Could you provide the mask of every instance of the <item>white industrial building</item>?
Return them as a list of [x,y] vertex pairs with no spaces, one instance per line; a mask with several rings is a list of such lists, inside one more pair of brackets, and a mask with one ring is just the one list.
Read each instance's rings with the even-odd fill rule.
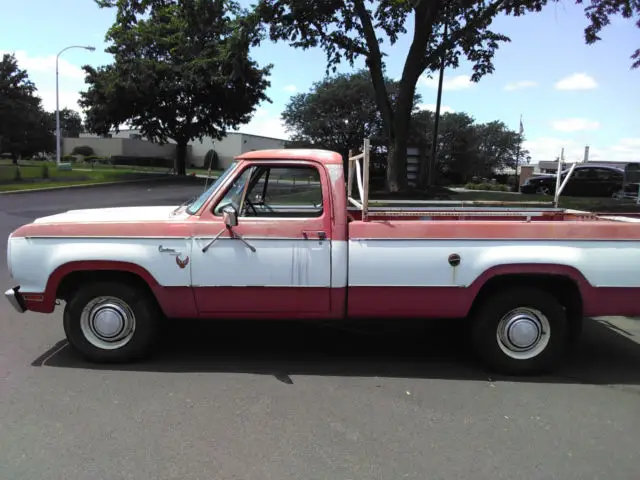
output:
[[[175,154],[175,141],[164,145],[153,143],[143,139],[139,131],[132,129],[125,129],[118,132],[111,132],[109,137],[105,138],[95,134],[81,133],[79,138],[63,138],[63,154],[66,155],[71,153],[75,147],[83,145],[91,147],[97,156],[108,157],[120,155],[127,156],[174,158]],[[221,168],[226,168],[234,157],[246,152],[255,150],[284,148],[286,140],[238,132],[230,132],[224,137],[218,141],[206,136],[201,140],[193,140],[189,143],[188,154],[188,163],[196,168],[204,166],[207,153],[214,150],[217,154],[219,161],[217,165]]]

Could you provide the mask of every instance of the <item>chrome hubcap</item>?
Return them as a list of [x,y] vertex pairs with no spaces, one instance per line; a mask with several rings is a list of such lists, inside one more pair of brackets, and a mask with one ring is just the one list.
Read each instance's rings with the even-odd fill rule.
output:
[[127,344],[132,337],[135,330],[135,315],[126,302],[114,297],[98,297],[87,303],[81,314],[80,325],[85,338],[95,347],[108,350],[120,348]]
[[497,338],[499,346],[504,353],[512,358],[522,360],[533,358],[541,353],[548,346],[550,335],[550,325],[546,316],[538,310],[531,308],[519,308],[511,311],[504,316],[499,323],[497,331]]

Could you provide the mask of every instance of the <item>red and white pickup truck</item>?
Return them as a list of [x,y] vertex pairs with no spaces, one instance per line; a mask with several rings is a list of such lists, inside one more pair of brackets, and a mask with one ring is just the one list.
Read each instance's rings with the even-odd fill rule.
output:
[[[16,310],[51,313],[60,299],[64,301],[64,327],[69,343],[91,362],[126,361],[142,358],[152,348],[159,323],[165,318],[311,319],[432,318],[468,319],[460,324],[470,335],[479,357],[492,369],[507,374],[545,373],[559,364],[560,356],[580,333],[583,316],[640,315],[640,226],[638,220],[551,208],[372,207],[368,195],[368,150],[350,159],[348,189],[340,154],[321,150],[288,149],[255,151],[241,155],[200,197],[182,206],[118,208],[74,210],[38,219],[15,230],[8,239],[8,269],[18,285],[4,293]],[[361,195],[358,200],[351,195],[354,173]]]

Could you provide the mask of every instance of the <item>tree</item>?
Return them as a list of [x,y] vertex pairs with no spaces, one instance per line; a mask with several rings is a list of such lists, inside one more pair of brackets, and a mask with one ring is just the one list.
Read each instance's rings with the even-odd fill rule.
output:
[[[585,15],[588,19],[590,23],[585,29],[585,40],[588,46],[602,40],[598,33],[606,26],[610,24],[610,17],[616,15],[620,15],[624,18],[629,19],[637,16],[636,26],[640,29],[640,2],[637,0],[590,0],[590,5],[585,8]],[[633,61],[632,68],[640,68],[640,49],[636,49],[631,58]],[[585,0],[576,0],[576,4],[583,4]]]
[[[281,116],[288,130],[292,133],[291,141],[299,145],[314,145],[340,152],[346,158],[349,149],[361,147],[365,138],[371,138],[378,141],[386,139],[384,133],[384,123],[378,109],[369,72],[364,69],[355,73],[334,75],[314,84],[310,92],[297,94],[291,98]],[[392,95],[398,91],[398,82],[385,78],[386,88]],[[420,100],[420,95],[414,97],[414,107]]]
[[31,155],[43,151],[51,151],[51,147],[55,145],[52,134],[53,129],[41,104],[41,100],[36,94],[37,90],[34,84],[30,81],[26,70],[20,69],[14,55],[4,54],[0,63],[0,153],[10,153],[16,162],[19,156]]
[[[83,124],[82,119],[79,113],[73,110],[66,108],[60,110],[60,123],[61,137],[66,138],[78,138],[83,131]],[[55,123],[55,111],[52,114],[54,125]]]
[[493,169],[516,168],[519,164],[528,163],[526,158],[530,158],[528,150],[521,148],[522,140],[518,132],[511,130],[501,121],[494,121],[476,126],[476,134],[478,141],[478,154],[481,159],[483,164],[489,166]]
[[[472,80],[477,82],[485,75],[493,72],[492,59],[501,42],[509,42],[510,38],[489,29],[493,19],[500,14],[519,16],[534,11],[540,11],[549,0],[489,0],[469,1],[447,0],[380,0],[367,2],[363,0],[330,0],[311,2],[300,0],[258,0],[253,16],[266,24],[271,41],[286,40],[295,48],[321,47],[327,55],[327,69],[335,71],[344,59],[352,66],[357,58],[363,57],[370,73],[378,108],[381,114],[390,144],[388,159],[387,186],[390,191],[398,191],[406,185],[406,155],[415,87],[421,75],[436,71],[444,61],[446,67],[457,67],[462,55],[473,64]],[[396,98],[392,99],[386,89],[384,55],[381,46],[386,41],[393,45],[405,31],[411,16],[413,31],[411,42],[403,67]],[[592,11],[592,36],[611,14],[632,10],[630,0],[590,0],[597,8]],[[616,2],[617,8],[606,6],[612,2]],[[637,11],[637,0],[631,0],[636,6],[632,9]],[[448,35],[443,34],[447,25]]]
[[492,173],[492,167],[484,163],[482,158],[478,154],[477,148],[479,143],[473,117],[465,113],[446,113],[442,115],[438,138],[438,150],[436,169],[444,176],[454,183],[466,183],[472,175]]
[[163,144],[172,139],[177,145],[176,173],[185,174],[188,141],[207,135],[220,140],[228,130],[249,122],[256,106],[264,100],[270,101],[264,92],[271,82],[267,81],[272,65],[261,68],[249,57],[249,48],[258,42],[260,32],[245,21],[246,14],[234,0],[95,0],[100,7],[117,9],[116,21],[105,36],[112,44],[105,50],[114,56],[114,63],[97,69],[85,65],[87,91],[82,93],[80,104],[86,110],[87,125],[91,131],[104,134],[124,123],[139,129],[144,137]]

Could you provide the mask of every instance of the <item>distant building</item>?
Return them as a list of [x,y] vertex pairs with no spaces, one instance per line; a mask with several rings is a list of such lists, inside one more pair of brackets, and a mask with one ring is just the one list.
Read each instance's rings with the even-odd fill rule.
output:
[[[151,142],[143,138],[139,130],[131,129],[110,132],[107,138],[95,134],[81,133],[79,138],[65,138],[63,142],[63,155],[70,154],[74,147],[84,145],[92,147],[97,156],[113,156],[117,155],[149,157],[174,158],[175,154],[175,143],[171,140],[169,144],[162,145]],[[246,152],[255,150],[284,148],[286,140],[238,132],[230,132],[218,142],[210,137],[205,137],[201,140],[194,140],[189,143],[188,157],[187,162],[196,167],[204,166],[207,153],[214,150],[218,156],[220,168],[226,168],[234,157]]]

